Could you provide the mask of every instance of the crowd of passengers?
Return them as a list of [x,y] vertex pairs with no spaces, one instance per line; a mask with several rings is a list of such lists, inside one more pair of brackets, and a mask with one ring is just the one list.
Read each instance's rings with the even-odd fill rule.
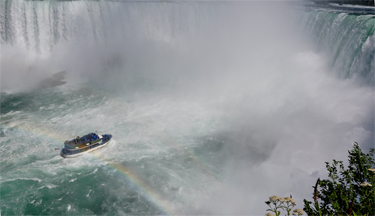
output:
[[84,136],[80,138],[78,136],[78,138],[71,141],[73,145],[74,144],[80,144],[93,141],[99,139],[99,136],[98,135],[94,133],[90,133],[90,134]]

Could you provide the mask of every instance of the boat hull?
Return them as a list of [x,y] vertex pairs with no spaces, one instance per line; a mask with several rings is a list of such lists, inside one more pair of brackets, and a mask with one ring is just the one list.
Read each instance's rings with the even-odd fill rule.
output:
[[71,158],[78,157],[86,153],[88,153],[102,148],[109,144],[111,141],[111,139],[106,142],[99,145],[90,149],[87,149],[81,152],[77,153],[65,154],[63,151],[63,149],[60,153],[61,156],[65,158]]

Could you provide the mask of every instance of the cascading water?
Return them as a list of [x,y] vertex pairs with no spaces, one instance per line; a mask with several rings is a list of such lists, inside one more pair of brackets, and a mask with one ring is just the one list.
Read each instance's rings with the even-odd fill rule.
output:
[[324,51],[331,59],[331,65],[341,78],[349,78],[355,76],[363,77],[369,84],[374,84],[375,58],[375,27],[374,8],[370,14],[359,11],[350,11],[334,10],[331,8],[326,9],[314,10],[304,14],[302,23],[304,31],[307,33],[317,47],[317,49]]
[[[348,8],[339,12],[334,8],[303,7],[272,2],[142,2],[100,1],[34,1],[8,0],[0,2],[1,62],[0,159],[1,173],[1,214],[30,215],[36,214],[69,215],[105,214],[110,215],[240,214],[253,215],[264,214],[267,207],[263,202],[273,195],[288,196],[292,193],[300,209],[304,198],[309,199],[316,178],[325,176],[324,161],[345,160],[346,152],[355,140],[365,148],[371,147],[374,139],[374,15],[349,12],[359,10]],[[63,159],[56,148],[62,149],[64,140],[96,131],[113,134],[113,142],[103,149],[74,159]],[[48,79],[54,72],[66,71],[66,84],[49,88],[40,88],[40,81]]]

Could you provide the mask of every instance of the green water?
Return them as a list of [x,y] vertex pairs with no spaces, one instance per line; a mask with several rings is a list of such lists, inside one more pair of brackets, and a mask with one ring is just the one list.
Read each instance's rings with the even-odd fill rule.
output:
[[374,61],[375,57],[374,44],[375,20],[374,13],[365,15],[352,14],[350,11],[333,11],[325,9],[327,10],[313,10],[303,15],[302,27],[304,30],[313,41],[319,51],[323,51],[331,57],[330,64],[341,78],[350,78],[358,75],[364,77],[369,84],[374,83]]
[[[167,113],[145,114],[138,110],[140,101],[128,103],[124,98],[117,98],[89,87],[78,89],[68,89],[61,87],[53,90],[49,89],[31,93],[5,94],[1,95],[1,170],[1,214],[6,215],[35,215],[46,214],[50,215],[125,214],[147,215],[168,214],[185,205],[193,203],[192,197],[205,195],[220,179],[220,163],[217,159],[219,155],[212,155],[211,159],[199,160],[206,157],[207,151],[202,151],[200,145],[206,143],[211,147],[210,154],[221,149],[223,142],[207,140],[203,135],[185,138],[190,131],[154,121]],[[55,148],[62,148],[64,139],[69,139],[76,135],[84,134],[95,130],[113,135],[113,142],[97,152],[72,159],[63,159]],[[201,131],[209,131],[209,127],[215,128],[215,122],[195,119],[206,123],[202,126],[200,122],[180,122]],[[167,100],[158,104],[149,104],[141,109],[157,110],[170,107]],[[181,136],[171,135],[168,130],[179,129]]]

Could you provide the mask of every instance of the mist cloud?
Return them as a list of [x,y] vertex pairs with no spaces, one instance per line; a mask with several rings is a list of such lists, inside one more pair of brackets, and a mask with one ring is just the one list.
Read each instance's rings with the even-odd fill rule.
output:
[[[21,51],[7,45],[2,45],[2,89],[23,86],[30,82],[30,88],[53,72],[66,69],[70,75],[69,85],[80,82],[98,84],[99,88],[119,96],[137,95],[140,101],[151,97],[199,104],[221,114],[226,123],[222,130],[213,132],[211,136],[226,139],[222,152],[224,163],[222,178],[223,184],[211,195],[195,201],[195,206],[182,210],[192,214],[264,214],[267,206],[263,203],[270,195],[293,196],[301,209],[303,198],[311,198],[311,188],[317,178],[325,175],[325,162],[333,159],[346,160],[346,154],[355,140],[365,147],[373,145],[374,93],[370,87],[361,85],[353,80],[340,80],[331,72],[324,54],[315,52],[310,41],[306,40],[297,25],[299,12],[280,3],[268,2],[206,3],[92,3],[91,9],[98,13],[88,14],[86,6],[80,2],[72,2],[66,11],[71,17],[57,21],[70,27],[65,40],[61,36],[57,43],[45,43],[38,53],[31,49]],[[30,68],[35,68],[30,80]]]

